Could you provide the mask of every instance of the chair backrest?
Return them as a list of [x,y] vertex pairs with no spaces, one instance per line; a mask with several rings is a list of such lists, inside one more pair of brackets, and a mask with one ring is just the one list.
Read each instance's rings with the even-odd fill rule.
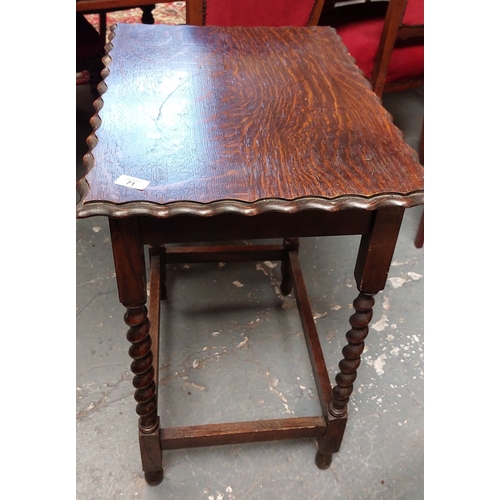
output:
[[[424,0],[390,0],[385,18],[382,34],[374,62],[372,73],[372,83],[374,92],[381,97],[386,85],[387,74],[391,57],[398,41],[408,41],[412,39],[423,39],[424,33]],[[423,83],[419,81],[415,84]]]
[[324,0],[186,0],[186,23],[191,25],[234,26],[265,26],[269,27],[290,26],[301,26],[316,25],[323,7]]

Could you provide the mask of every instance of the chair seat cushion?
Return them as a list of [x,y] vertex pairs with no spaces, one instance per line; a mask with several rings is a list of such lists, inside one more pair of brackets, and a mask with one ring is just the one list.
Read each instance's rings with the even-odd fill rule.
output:
[[[379,19],[369,20],[338,27],[337,32],[346,46],[350,54],[355,60],[357,65],[369,80],[372,75],[373,63],[381,36],[385,19],[381,18]],[[422,77],[424,73],[424,48],[423,44],[414,44],[401,47],[396,46],[392,54],[387,73],[386,84],[410,80]]]

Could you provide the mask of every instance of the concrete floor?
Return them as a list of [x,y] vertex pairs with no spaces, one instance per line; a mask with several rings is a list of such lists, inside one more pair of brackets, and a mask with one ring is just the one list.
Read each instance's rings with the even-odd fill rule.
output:
[[[122,305],[118,302],[107,219],[99,217],[76,221],[77,303],[77,388],[77,499],[82,500],[110,499],[265,500],[284,499],[383,500],[417,500],[424,497],[424,408],[423,381],[424,333],[423,328],[424,252],[412,244],[423,208],[417,207],[407,210],[385,290],[377,294],[373,320],[351,401],[349,420],[340,452],[326,472],[315,468],[316,443],[313,439],[224,446],[163,452],[165,479],[161,485],[151,488],[143,480],[137,438],[137,423]],[[275,289],[280,269],[269,263],[173,266],[168,272],[169,314],[161,317],[169,333],[162,341],[160,352],[160,394],[159,407],[162,426],[195,424],[296,416],[320,415],[319,404],[293,297],[283,298]],[[356,292],[352,269],[360,237],[303,238],[300,251],[302,267],[331,379],[335,377]],[[383,101],[410,145],[417,147],[423,115],[423,88],[386,96]],[[76,178],[84,173],[81,158],[86,151],[85,139],[91,130],[88,121],[93,111],[89,86],[77,86],[77,133]]]

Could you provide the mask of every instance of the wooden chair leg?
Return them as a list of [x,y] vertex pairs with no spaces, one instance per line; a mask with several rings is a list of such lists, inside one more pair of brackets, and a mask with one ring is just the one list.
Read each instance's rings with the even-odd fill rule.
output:
[[[422,213],[421,219],[415,240],[414,244],[415,244],[416,248],[422,248],[424,241],[424,214]],[[424,164],[424,122],[422,122],[421,136],[420,140],[419,149],[419,160],[422,165]]]
[[106,12],[99,12],[99,32],[102,46],[104,47],[106,44],[106,28],[107,30],[106,21]]
[[421,248],[423,247],[424,239],[424,214],[423,212],[420,221],[419,226],[416,237],[414,243],[416,248]]
[[154,17],[152,13],[156,5],[156,4],[146,6],[142,6],[141,9],[143,13],[141,19],[142,24],[154,24]]

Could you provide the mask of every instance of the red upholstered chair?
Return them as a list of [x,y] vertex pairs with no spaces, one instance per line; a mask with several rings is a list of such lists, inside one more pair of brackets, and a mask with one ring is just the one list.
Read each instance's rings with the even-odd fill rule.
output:
[[424,0],[398,0],[380,1],[340,6],[335,6],[336,1],[326,0],[318,25],[329,25],[335,28],[349,52],[372,85],[375,93],[380,97],[385,92],[419,86],[423,84],[424,64]]
[[316,25],[323,7],[324,0],[298,0],[294,1],[288,0],[186,0],[186,18],[187,24],[195,25],[230,26],[265,26],[269,27],[288,26],[301,26]]

